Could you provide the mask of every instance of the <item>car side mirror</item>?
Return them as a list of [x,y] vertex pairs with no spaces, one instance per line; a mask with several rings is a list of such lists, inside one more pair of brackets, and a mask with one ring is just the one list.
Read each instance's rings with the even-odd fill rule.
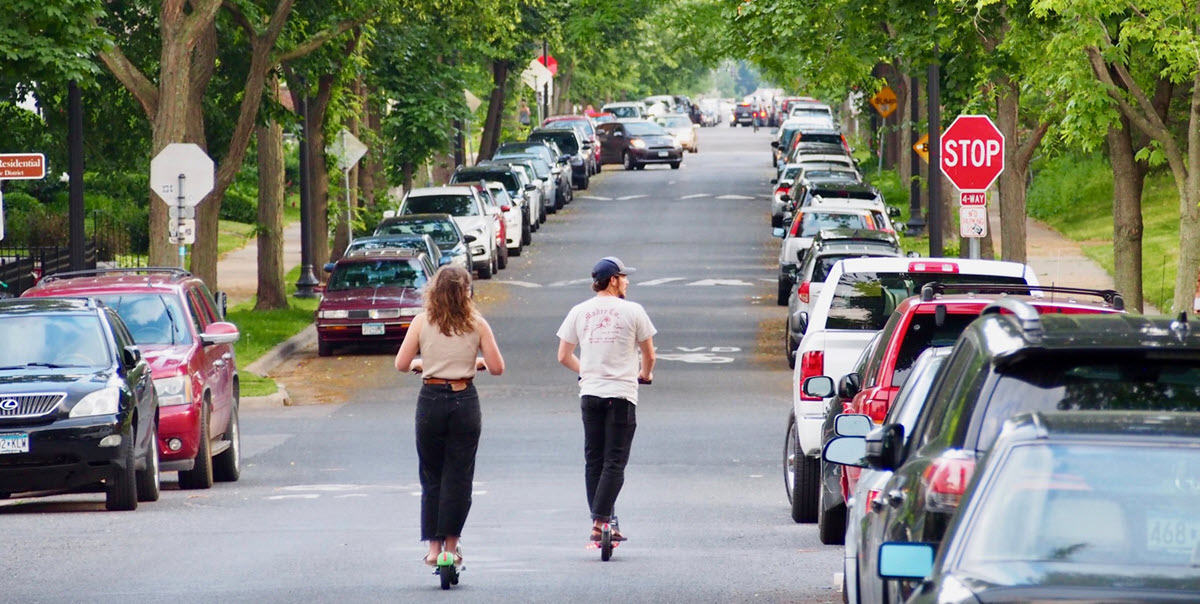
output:
[[805,259],[806,255],[806,250],[802,249],[796,251],[797,259],[798,263],[803,263]]
[[827,442],[822,450],[822,458],[827,462],[840,465],[859,467],[867,467],[865,460],[865,438],[860,436],[838,436]]
[[770,180],[770,184],[774,184],[772,185],[778,184],[778,178],[774,178]]
[[826,398],[832,395],[834,391],[833,379],[827,376],[815,376],[805,379],[802,385],[802,392],[809,396],[822,398]]
[[571,158],[572,157],[568,154],[563,154],[558,157],[558,162],[562,163],[569,162]]
[[503,212],[507,212],[511,210],[513,208],[509,205],[504,205],[499,208]]
[[900,217],[901,213],[900,209],[893,206],[888,206],[886,212],[887,210],[887,215],[891,218],[895,218]]
[[868,468],[891,471],[897,469],[903,462],[905,430],[903,424],[887,424],[880,428],[872,431],[867,435],[865,443],[866,449],[864,459]]
[[921,257],[918,251],[910,251],[905,254],[906,257],[911,258],[917,258]]
[[325,263],[323,266],[323,270],[327,273],[332,273],[336,265],[336,263]]
[[844,413],[836,415],[835,420],[834,431],[836,436],[861,436],[865,437],[874,427],[874,425],[869,417],[863,414],[854,414]]
[[803,333],[806,331],[807,323],[807,313],[800,311],[792,314],[789,318],[789,327],[793,333]]
[[899,233],[907,233],[907,224],[901,222],[899,223],[894,223],[893,228]]
[[537,186],[532,184],[526,184],[524,188],[525,191],[533,191],[537,189]]
[[851,399],[861,391],[861,376],[856,373],[851,373],[844,376],[839,380],[838,391],[838,396],[845,401]]
[[142,354],[138,346],[134,345],[123,347],[122,354],[122,363],[125,368],[132,368],[140,362],[142,358]]
[[326,290],[327,285],[323,283],[318,283],[313,287],[313,291],[322,295]]
[[783,193],[782,195],[781,193],[780,199],[782,202],[787,203],[792,201],[792,197],[787,193]]
[[467,243],[471,243],[475,241],[476,241],[476,237],[473,235],[464,235],[464,241]]
[[770,146],[773,148],[777,149],[781,146],[780,145],[779,141],[771,141]]
[[215,322],[208,325],[204,332],[199,336],[204,345],[230,344],[235,343],[239,338],[240,334],[236,325],[226,322]]
[[385,210],[382,215],[383,218],[392,218],[396,216],[396,211],[392,210]]
[[781,227],[775,227],[772,232],[774,237],[781,238],[785,237],[786,233],[785,229]]
[[879,547],[878,572],[879,577],[885,579],[912,580],[921,580],[933,574],[937,545],[933,543],[921,542],[885,542]]

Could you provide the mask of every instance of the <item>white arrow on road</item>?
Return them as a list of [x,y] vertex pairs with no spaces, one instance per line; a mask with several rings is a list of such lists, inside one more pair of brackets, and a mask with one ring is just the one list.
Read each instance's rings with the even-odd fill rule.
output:
[[753,285],[752,283],[736,279],[706,279],[686,284],[689,286],[749,286]]
[[616,198],[618,200],[629,200],[642,198],[649,197],[646,195],[631,195],[627,196],[624,196]]

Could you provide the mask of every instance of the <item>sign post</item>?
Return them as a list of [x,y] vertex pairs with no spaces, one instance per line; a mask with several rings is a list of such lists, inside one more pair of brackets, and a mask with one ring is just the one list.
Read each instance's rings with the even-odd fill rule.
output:
[[[45,177],[46,165],[44,153],[20,153],[18,154],[0,154],[0,181],[7,180],[37,180]],[[0,241],[5,237],[4,224],[3,201],[3,192],[0,188]]]
[[337,159],[339,169],[343,170],[346,205],[347,245],[353,238],[352,213],[350,193],[349,172],[365,154],[367,150],[367,146],[345,128],[342,128],[335,138],[334,144],[327,148],[325,151]]
[[986,192],[1004,170],[1005,138],[987,115],[959,115],[941,136],[940,169],[960,191],[960,235],[968,240],[970,257],[976,259],[980,256],[979,239],[987,235]]
[[178,245],[179,262],[180,268],[185,268],[186,245],[194,244],[196,233],[195,207],[213,189],[215,182],[215,171],[213,162],[200,147],[194,144],[173,143],[166,146],[151,162],[150,186],[153,192],[168,205],[168,226],[169,242]]

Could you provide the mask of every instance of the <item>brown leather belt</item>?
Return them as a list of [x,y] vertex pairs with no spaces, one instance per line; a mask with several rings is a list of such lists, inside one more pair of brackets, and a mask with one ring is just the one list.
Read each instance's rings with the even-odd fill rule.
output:
[[452,391],[456,392],[464,390],[473,383],[473,378],[451,379],[431,378],[423,378],[423,383],[429,385],[450,385]]

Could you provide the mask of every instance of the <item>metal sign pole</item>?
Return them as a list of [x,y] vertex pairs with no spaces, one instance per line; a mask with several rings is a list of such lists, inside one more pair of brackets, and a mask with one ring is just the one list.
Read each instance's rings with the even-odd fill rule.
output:
[[980,259],[981,253],[980,239],[973,237],[968,239],[968,250],[970,259]]
[[186,270],[185,261],[185,256],[186,252],[182,234],[182,210],[185,206],[185,200],[184,189],[186,178],[185,174],[179,174],[178,179],[179,184],[178,187],[177,206],[180,211],[179,217],[176,218],[176,238],[179,243],[178,253],[179,259],[179,267]]
[[345,187],[346,209],[347,246],[353,240],[352,217],[351,196],[349,175],[350,167],[346,167],[343,171]]

